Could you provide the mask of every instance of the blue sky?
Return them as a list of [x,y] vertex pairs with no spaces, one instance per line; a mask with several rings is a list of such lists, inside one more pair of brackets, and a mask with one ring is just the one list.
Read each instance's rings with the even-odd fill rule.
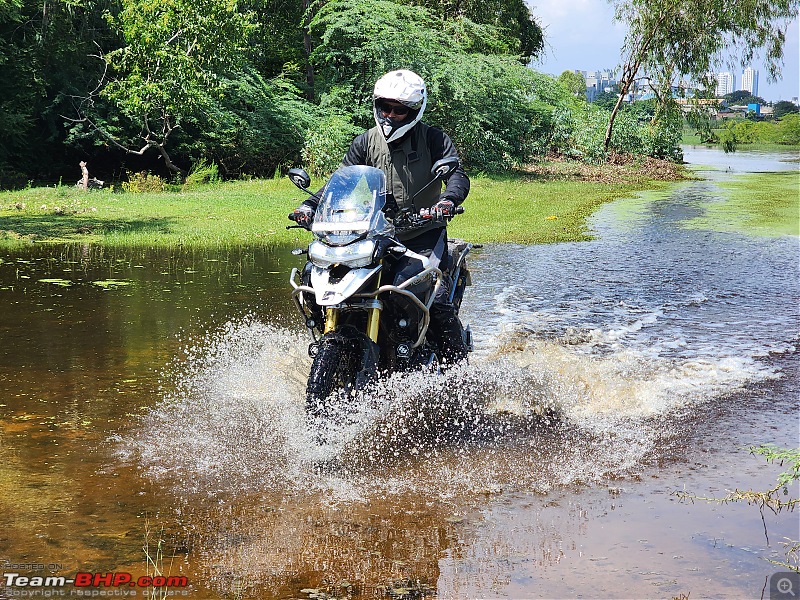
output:
[[[544,54],[539,62],[534,62],[533,67],[542,72],[557,75],[568,69],[592,70],[616,67],[621,59],[619,53],[625,32],[624,27],[613,22],[613,9],[607,0],[529,0],[534,15],[545,30],[546,46]],[[768,82],[761,62],[757,57],[752,66],[759,71],[759,95],[768,101],[787,100],[800,95],[800,63],[798,56],[800,49],[800,27],[796,18],[790,26],[787,36],[782,79],[776,82]],[[741,68],[737,67],[734,71],[738,89],[741,81]],[[718,71],[728,71],[728,67],[720,65]]]

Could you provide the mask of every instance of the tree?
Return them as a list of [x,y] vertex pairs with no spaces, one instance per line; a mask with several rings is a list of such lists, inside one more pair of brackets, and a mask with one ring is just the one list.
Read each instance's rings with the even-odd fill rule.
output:
[[774,104],[773,109],[773,118],[779,119],[787,114],[796,113],[800,112],[800,106],[792,102],[788,101],[779,101]]
[[744,65],[750,62],[756,51],[763,49],[768,77],[772,80],[780,74],[786,29],[800,7],[800,0],[733,0],[710,3],[706,0],[615,0],[615,19],[627,25],[628,29],[622,50],[624,59],[620,81],[621,94],[610,116],[604,142],[607,149],[611,139],[615,118],[625,97],[639,78],[640,71],[647,73],[660,105],[666,109],[671,102],[671,88],[675,79],[685,77],[699,79],[723,58],[723,52],[739,53],[731,58]]
[[[123,34],[126,45],[102,56],[108,70],[98,87],[99,93],[89,94],[78,107],[80,117],[75,122],[85,123],[100,133],[112,144],[130,154],[141,155],[151,149],[157,150],[169,171],[185,175],[186,171],[174,163],[168,150],[169,139],[188,122],[209,116],[223,94],[224,74],[240,71],[251,26],[250,15],[239,12],[235,4],[226,0],[122,0],[123,9],[117,17],[109,17]],[[95,111],[97,99],[108,102],[111,110],[104,116]]]
[[727,104],[732,105],[736,105],[741,104],[741,100],[751,96],[751,92],[744,90],[737,90],[724,95],[723,96],[723,100],[725,100]]
[[576,97],[585,99],[586,95],[586,81],[582,74],[569,70],[565,70],[558,78],[558,82],[570,93]]
[[[115,8],[116,0],[0,0],[0,65],[3,75],[0,79],[0,186],[14,186],[35,178],[57,179],[52,173],[61,169],[65,159],[64,140],[66,136],[61,117],[64,99],[84,88],[86,81],[99,75],[95,62],[87,56],[97,48],[96,44],[104,44],[117,39],[102,14]],[[76,176],[78,159],[68,161],[70,172]]]
[[387,71],[404,67],[413,70],[425,79],[431,96],[424,120],[444,129],[453,139],[466,162],[476,169],[501,170],[528,159],[536,146],[536,131],[546,123],[552,110],[549,99],[557,96],[566,101],[567,93],[550,78],[533,72],[518,61],[503,31],[491,25],[476,23],[465,17],[441,20],[425,7],[400,4],[387,0],[331,0],[318,10],[311,22],[311,32],[317,41],[312,56],[320,99],[330,111],[337,110],[350,122],[365,128],[371,126],[371,96],[374,82]]
[[544,38],[542,29],[533,16],[527,3],[523,0],[405,0],[412,4],[416,4],[425,7],[435,16],[444,21],[466,19],[474,23],[491,26],[498,29],[508,42],[508,54],[519,55],[521,63],[528,64],[532,58],[539,55],[544,47]]
[[613,109],[620,97],[619,90],[610,92],[603,91],[596,94],[592,102],[594,104],[609,111]]
[[757,96],[753,96],[751,92],[745,90],[741,90],[724,95],[723,98],[729,106],[746,106],[753,103],[765,105],[766,101],[762,98]]

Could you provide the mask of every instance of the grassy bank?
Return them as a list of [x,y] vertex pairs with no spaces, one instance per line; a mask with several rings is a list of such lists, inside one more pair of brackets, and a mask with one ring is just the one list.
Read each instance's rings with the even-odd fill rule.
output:
[[[300,229],[286,230],[286,215],[306,196],[285,179],[238,181],[202,186],[179,192],[141,193],[114,193],[109,190],[84,192],[71,187],[47,187],[0,193],[0,243],[7,246],[35,242],[76,242],[131,246],[166,247],[181,246],[204,247],[289,244],[308,240],[308,234]],[[681,176],[679,167],[650,162],[591,167],[574,163],[556,163],[538,167],[507,177],[473,176],[471,193],[465,205],[466,212],[451,223],[451,234],[479,242],[538,243],[588,239],[585,218],[601,204],[643,189],[656,189],[668,184],[654,179],[674,179]]]
[[726,201],[707,205],[704,214],[689,221],[688,226],[692,228],[736,232],[765,236],[800,235],[800,177],[796,171],[748,174],[719,184],[726,197]]

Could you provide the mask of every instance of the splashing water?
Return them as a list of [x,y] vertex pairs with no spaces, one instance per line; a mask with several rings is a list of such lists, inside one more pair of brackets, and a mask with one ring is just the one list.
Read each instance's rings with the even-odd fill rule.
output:
[[174,381],[162,404],[147,415],[137,437],[126,445],[149,475],[185,493],[207,495],[251,492],[265,489],[314,490],[331,498],[363,497],[376,489],[407,490],[422,486],[440,496],[505,489],[542,489],[625,471],[635,466],[663,433],[647,421],[669,409],[663,394],[659,405],[652,401],[659,380],[642,379],[636,359],[577,357],[560,346],[517,336],[506,341],[491,355],[438,375],[421,372],[396,374],[335,409],[319,443],[304,414],[305,379],[309,366],[305,340],[298,333],[248,319],[228,326],[186,349],[186,363],[174,369]]

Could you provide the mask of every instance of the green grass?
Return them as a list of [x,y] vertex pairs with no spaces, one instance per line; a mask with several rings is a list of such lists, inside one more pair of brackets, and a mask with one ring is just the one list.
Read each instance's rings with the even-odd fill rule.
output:
[[[212,247],[246,245],[284,245],[308,240],[308,233],[298,229],[286,230],[287,214],[306,197],[286,179],[229,182],[204,186],[181,192],[141,193],[113,193],[109,190],[85,192],[69,187],[47,187],[0,193],[0,244],[7,246],[33,242],[73,242],[152,247]],[[477,242],[538,243],[583,240],[589,237],[585,220],[600,204],[632,194],[637,190],[665,187],[667,183],[639,180],[635,183],[603,183],[537,175],[507,177],[475,176],[472,180],[472,190],[465,204],[466,213],[456,218],[451,225],[451,234]]]
[[585,181],[557,181],[533,178],[473,177],[470,194],[464,205],[465,213],[453,220],[449,228],[451,235],[479,243],[489,242],[544,243],[591,240],[586,220],[601,204],[620,198],[631,196],[638,190],[649,189],[662,189],[670,184],[663,182],[652,182],[636,184],[616,183],[611,184]]
[[273,245],[290,243],[303,235],[296,230],[285,230],[287,214],[306,197],[286,180],[252,180],[202,186],[183,192],[137,193],[113,193],[109,190],[85,192],[72,188],[34,188],[20,191],[0,193],[0,242],[29,241],[44,242],[67,241],[133,246],[166,247],[182,246],[209,247],[244,245]]
[[796,171],[749,174],[718,184],[726,196],[726,201],[708,205],[704,214],[691,220],[687,225],[692,228],[736,232],[765,236],[800,235],[800,174]]

